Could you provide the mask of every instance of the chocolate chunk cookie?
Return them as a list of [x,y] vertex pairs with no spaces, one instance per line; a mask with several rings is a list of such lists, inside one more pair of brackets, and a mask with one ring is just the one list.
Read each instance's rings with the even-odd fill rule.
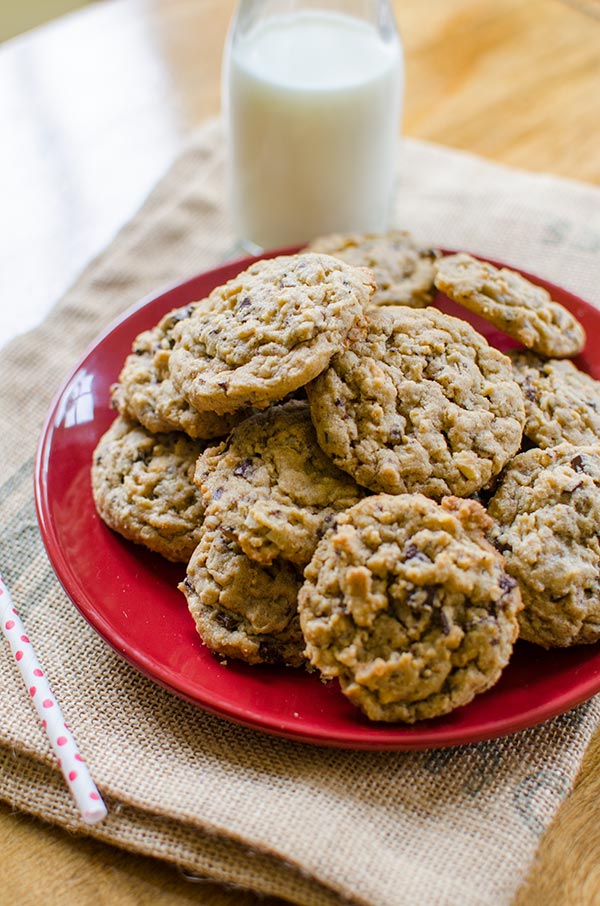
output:
[[436,498],[449,494],[468,496],[486,485],[520,448],[525,415],[522,394],[514,380],[509,359],[493,347],[466,322],[447,315],[433,308],[386,307],[373,310],[367,336],[333,359],[329,368],[306,388],[319,444],[338,466],[351,474],[358,483],[375,491],[398,493],[417,491]]
[[232,412],[249,405],[264,409],[270,402],[280,400],[319,374],[328,364],[332,356],[365,330],[364,310],[374,288],[372,275],[364,269],[355,268],[329,256],[305,254],[259,261],[209,296],[210,311],[198,310],[174,328],[175,345],[169,360],[169,371],[174,384],[191,404],[200,411]]
[[600,442],[600,382],[577,368],[572,361],[564,359],[544,359],[532,353],[511,351],[509,355],[513,363],[514,375],[523,392],[526,416],[524,435],[541,448],[556,446],[564,441],[579,445]]
[[134,341],[131,354],[127,357],[117,382],[111,389],[112,406],[123,416],[138,421],[151,432],[183,431],[193,438],[212,438],[224,436],[246,413],[219,415],[207,411],[199,413],[175,388],[168,373],[168,363],[174,341],[172,333],[175,325],[192,314],[195,309],[207,304],[202,302],[171,311],[153,328],[138,335]]
[[577,446],[566,443],[546,450],[533,449],[517,456],[507,468],[501,484],[489,505],[489,513],[495,521],[490,537],[504,556],[507,571],[518,580],[524,604],[519,620],[523,638],[548,648],[596,642],[600,636],[600,444]]
[[371,305],[406,305],[419,308],[431,304],[435,292],[433,262],[438,254],[435,250],[420,247],[407,231],[392,230],[384,234],[335,234],[318,238],[308,245],[307,250],[332,255],[354,265],[368,267],[375,276],[376,288],[371,300]]
[[180,433],[152,433],[136,423],[117,417],[94,450],[92,470],[92,489],[97,512],[108,526],[129,540],[139,543],[173,561],[187,561],[197,545],[204,512],[203,498],[191,479],[195,462],[205,445]]
[[447,713],[492,686],[509,660],[518,632],[517,613],[522,605],[516,581],[505,572],[502,559],[484,537],[492,521],[476,501],[445,498],[440,505],[420,494],[395,496],[378,495],[367,498],[338,517],[336,526],[324,536],[305,572],[306,580],[299,594],[300,619],[310,661],[327,678],[338,677],[343,693],[372,720],[411,722]]
[[208,517],[202,531],[201,539],[188,565],[186,579],[178,586],[185,595],[197,630],[207,647],[221,655],[243,660],[251,664],[276,663],[298,666],[304,663],[303,642],[297,609],[297,595],[302,581],[301,574],[289,563],[277,560],[269,566],[262,566],[248,559],[234,541],[221,532],[217,521]]
[[354,504],[368,492],[358,487],[348,474],[336,468],[319,446],[306,402],[293,401],[275,406],[242,422],[220,446],[207,448],[198,460],[194,480],[201,489],[208,509],[220,519],[222,531],[236,540],[246,555],[256,561],[269,565],[278,556],[304,567],[309,562],[320,535],[338,512]]
[[560,358],[575,355],[583,349],[586,339],[583,327],[567,309],[552,299],[547,290],[534,284],[518,273],[507,268],[498,268],[488,262],[480,261],[465,253],[442,257],[435,264],[435,285],[450,298],[483,317],[531,350],[545,356]]

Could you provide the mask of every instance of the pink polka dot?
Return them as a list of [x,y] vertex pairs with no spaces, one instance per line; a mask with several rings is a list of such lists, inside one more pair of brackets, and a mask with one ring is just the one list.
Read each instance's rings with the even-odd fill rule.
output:
[[74,757],[76,758],[74,759],[80,762],[84,762],[86,760],[78,753],[76,753]]
[[43,728],[46,729],[47,725],[47,721],[45,719],[41,721]]
[[94,800],[95,801],[99,801],[100,797],[98,793],[94,792],[91,792],[90,795],[90,799]]
[[37,677],[43,677],[43,672],[41,669],[37,668],[33,671],[33,675]]
[[35,696],[36,692],[36,688],[35,686],[31,686],[29,689],[29,693],[31,697]]
[[68,777],[70,781],[74,781],[77,777],[78,776],[76,771],[73,770],[69,772]]
[[42,702],[43,707],[45,708],[49,708],[53,707],[53,701],[49,699],[47,699]]
[[67,744],[67,738],[63,736],[61,736],[57,738],[57,743],[59,746],[63,746]]
[[15,654],[15,657],[16,661],[20,661],[23,657],[24,655],[23,651],[19,650],[17,650]]
[[29,638],[25,635],[21,635],[21,641],[25,643],[29,643]]
[[8,620],[5,624],[5,628],[8,630],[14,628],[15,624],[16,623],[12,620]]
[[59,757],[57,760],[58,765],[60,766],[62,765],[62,761]]

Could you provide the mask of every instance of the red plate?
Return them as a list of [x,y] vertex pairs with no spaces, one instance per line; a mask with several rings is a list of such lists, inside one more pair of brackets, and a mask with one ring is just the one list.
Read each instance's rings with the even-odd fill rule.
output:
[[[257,259],[244,259],[199,275],[146,300],[118,320],[92,346],[66,380],[50,410],[40,442],[35,477],[36,504],[42,537],[57,576],[76,607],[103,639],[136,668],[171,691],[216,715],[262,731],[316,744],[364,749],[412,749],[453,745],[499,736],[537,724],[573,707],[600,690],[600,644],[548,652],[520,641],[500,681],[489,691],[447,716],[410,726],[371,723],[342,696],[334,682],[324,686],[313,673],[268,666],[253,667],[231,660],[225,666],[201,643],[177,585],[186,570],[122,539],[103,524],[95,512],[90,485],[90,466],[94,447],[115,416],[109,407],[109,386],[116,380],[135,335],[157,323],[163,313],[203,297]],[[545,287],[584,324],[590,339],[600,331],[600,312],[577,297],[536,277],[529,278]],[[445,310],[469,320],[501,349],[515,345],[502,334],[440,295],[435,302]],[[589,341],[585,354],[578,359],[579,366],[600,379],[600,349]]]

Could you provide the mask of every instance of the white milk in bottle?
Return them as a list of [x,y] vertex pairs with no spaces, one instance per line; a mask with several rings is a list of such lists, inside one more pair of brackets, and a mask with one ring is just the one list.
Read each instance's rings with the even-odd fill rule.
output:
[[403,90],[403,62],[401,45],[391,16],[384,30],[365,18],[329,10],[308,8],[262,18],[244,31],[233,26],[224,69],[224,92],[229,134],[231,201],[238,238],[263,248],[300,244],[316,236],[336,231],[385,231],[394,182]]

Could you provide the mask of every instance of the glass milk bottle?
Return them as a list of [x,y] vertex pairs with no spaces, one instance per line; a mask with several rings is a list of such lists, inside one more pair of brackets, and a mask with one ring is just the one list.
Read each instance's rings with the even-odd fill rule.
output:
[[237,237],[248,247],[271,248],[300,244],[330,232],[381,232],[387,228],[395,175],[404,83],[403,51],[388,0],[240,0],[228,37],[223,66],[223,104],[227,121],[229,161],[229,191]]

